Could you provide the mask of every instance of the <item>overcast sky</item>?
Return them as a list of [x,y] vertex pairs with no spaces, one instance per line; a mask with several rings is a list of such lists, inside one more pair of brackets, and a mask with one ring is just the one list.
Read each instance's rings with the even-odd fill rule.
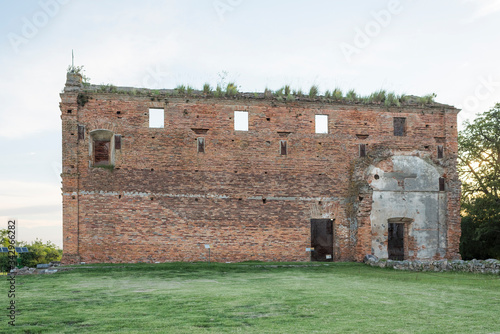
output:
[[241,91],[262,91],[266,88],[277,89],[286,84],[307,92],[312,84],[318,85],[321,92],[339,87],[345,91],[352,88],[362,95],[381,89],[414,95],[437,94],[436,101],[460,107],[459,123],[493,107],[500,99],[500,0],[359,0],[314,1],[284,0],[140,0],[101,1],[68,0],[2,1],[0,13],[0,179],[0,228],[6,228],[8,216],[19,218],[19,239],[29,241],[39,238],[62,245],[62,218],[60,182],[61,148],[60,93],[64,86],[66,69],[71,63],[71,49],[75,54],[75,65],[83,65],[92,83],[153,88],[172,88],[183,83],[200,89],[206,81],[216,86],[221,73],[227,72],[226,81],[235,81]]

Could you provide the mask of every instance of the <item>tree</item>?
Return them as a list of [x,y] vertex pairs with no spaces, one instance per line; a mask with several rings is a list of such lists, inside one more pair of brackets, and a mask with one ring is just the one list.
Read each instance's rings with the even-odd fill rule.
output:
[[[27,253],[16,254],[21,258],[21,262],[23,266],[34,267],[40,263],[48,263],[54,261],[60,261],[63,251],[50,241],[45,242],[45,243],[38,239],[29,243],[21,241],[17,243],[16,246],[28,247],[29,252]],[[4,248],[9,246],[9,242],[7,238],[8,233],[8,229],[0,229],[0,242]],[[0,253],[0,270],[8,268],[8,253]]]
[[21,241],[20,245],[28,248],[29,252],[19,254],[23,266],[34,267],[38,264],[43,263],[47,263],[55,261],[60,261],[62,256],[62,250],[57,248],[57,246],[50,241],[43,243],[42,240],[37,239],[29,244]]
[[0,229],[0,246],[7,247],[8,247],[9,243],[9,241],[8,237],[9,231],[6,229]]
[[462,233],[460,251],[464,259],[477,258],[500,258],[500,102],[493,109],[478,116],[472,123],[466,122],[465,128],[458,136],[459,151],[458,158],[458,169],[462,183]]
[[[9,262],[8,253],[0,253],[0,272],[6,271],[9,266]],[[0,229],[0,246],[5,247],[9,247],[8,231],[7,229]]]

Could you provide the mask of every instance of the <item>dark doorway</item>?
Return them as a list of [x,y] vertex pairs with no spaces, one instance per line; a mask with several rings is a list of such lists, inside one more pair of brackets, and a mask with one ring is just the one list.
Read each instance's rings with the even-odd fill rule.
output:
[[311,219],[311,261],[333,261],[333,219]]
[[389,223],[388,232],[388,258],[392,260],[396,260],[400,261],[404,260],[404,223]]

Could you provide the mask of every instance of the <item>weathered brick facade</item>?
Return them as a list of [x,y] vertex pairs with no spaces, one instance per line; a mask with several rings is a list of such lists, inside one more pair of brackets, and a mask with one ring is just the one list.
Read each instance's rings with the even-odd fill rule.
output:
[[[206,261],[208,254],[205,244],[210,244],[212,261],[308,261],[311,256],[311,219],[331,219],[333,240],[331,254],[323,259],[339,261],[360,261],[366,253],[388,257],[388,221],[404,225],[404,256],[409,259],[428,258],[457,258],[460,232],[459,203],[460,185],[456,170],[457,140],[456,117],[459,110],[441,103],[424,106],[416,104],[393,107],[305,99],[287,102],[252,94],[223,98],[207,97],[200,93],[187,97],[162,92],[142,91],[137,95],[126,89],[107,92],[82,88],[80,75],[69,74],[65,89],[61,96],[63,147],[63,233],[65,263],[187,261]],[[109,146],[109,166],[94,166],[98,140]],[[149,108],[164,109],[164,128],[149,128]],[[234,131],[234,111],[248,111],[248,131]],[[315,118],[317,114],[328,115],[328,134],[315,133]],[[404,136],[394,136],[394,117],[405,118]],[[361,143],[366,148],[366,157],[360,157]],[[443,158],[438,157],[438,145],[443,147]],[[198,148],[198,138],[202,138],[204,151]]]

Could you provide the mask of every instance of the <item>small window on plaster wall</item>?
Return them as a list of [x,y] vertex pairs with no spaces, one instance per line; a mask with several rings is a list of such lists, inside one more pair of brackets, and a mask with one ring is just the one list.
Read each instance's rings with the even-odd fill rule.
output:
[[320,134],[327,134],[328,132],[328,115],[315,115],[315,133]]
[[150,108],[149,111],[149,128],[164,128],[164,109],[158,109]]
[[234,114],[234,130],[237,131],[248,131],[248,112],[244,111],[235,111]]
[[439,180],[439,191],[445,191],[445,179],[442,177],[440,177]]

